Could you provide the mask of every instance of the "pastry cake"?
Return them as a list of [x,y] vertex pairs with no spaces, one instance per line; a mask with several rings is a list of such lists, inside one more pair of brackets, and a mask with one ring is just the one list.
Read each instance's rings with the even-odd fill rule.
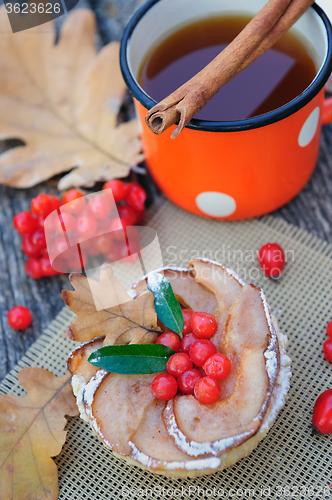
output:
[[[231,359],[232,367],[230,374],[220,382],[221,394],[219,400],[212,404],[202,404],[192,395],[178,394],[169,401],[156,400],[151,391],[151,383],[156,374],[138,375],[123,375],[111,373],[95,367],[88,362],[89,355],[104,344],[104,336],[98,337],[77,347],[69,356],[68,367],[72,375],[72,384],[82,418],[90,423],[93,430],[112,452],[129,463],[156,473],[171,477],[194,477],[215,472],[230,466],[249,454],[267,434],[286,399],[291,374],[290,359],[286,353],[286,336],[279,332],[276,320],[271,313],[263,291],[256,286],[246,284],[232,271],[219,263],[196,258],[186,268],[166,268],[159,270],[170,282],[176,296],[182,307],[212,314],[218,322],[218,329],[211,339],[219,351]],[[145,277],[133,284],[130,294],[134,297],[149,293]]]

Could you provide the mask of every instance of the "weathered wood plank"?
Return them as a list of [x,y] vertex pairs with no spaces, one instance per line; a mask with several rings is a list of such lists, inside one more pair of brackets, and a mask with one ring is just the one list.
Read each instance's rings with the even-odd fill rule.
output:
[[[62,308],[63,304],[60,294],[63,287],[68,285],[68,278],[64,276],[56,276],[34,280],[27,277],[24,267],[26,259],[21,250],[21,238],[12,225],[12,219],[15,214],[23,210],[29,210],[31,199],[42,191],[50,191],[50,187],[40,186],[26,190],[17,190],[0,185],[0,291],[0,380],[15,365],[29,346],[34,342]],[[15,305],[24,305],[31,310],[33,317],[33,324],[21,333],[10,328],[7,322],[7,311]]]
[[319,159],[313,175],[301,193],[289,203],[274,213],[277,217],[281,217],[288,222],[296,225],[331,243],[332,243],[332,126],[328,125],[323,127]]

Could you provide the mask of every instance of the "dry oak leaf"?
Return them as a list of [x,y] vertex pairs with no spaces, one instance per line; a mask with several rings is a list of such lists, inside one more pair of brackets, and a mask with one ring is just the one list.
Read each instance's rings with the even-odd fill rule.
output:
[[[73,341],[87,342],[101,336],[105,336],[104,345],[138,343],[154,343],[160,330],[157,324],[157,317],[154,306],[154,295],[149,291],[143,292],[135,298],[130,297],[121,283],[116,280],[113,274],[111,264],[101,266],[100,282],[89,279],[78,273],[72,273],[68,278],[76,291],[62,290],[62,297],[66,305],[78,316],[66,332]],[[107,304],[112,304],[111,308]]]
[[0,488],[2,500],[57,500],[59,493],[57,467],[51,457],[58,455],[65,441],[66,435],[64,428],[67,422],[64,415],[75,416],[78,412],[70,383],[70,373],[58,378],[45,369],[31,367],[21,370],[18,375],[20,383],[27,391],[27,395],[20,397],[10,394],[0,395]]
[[0,9],[0,111],[0,139],[19,138],[27,144],[5,151],[0,158],[0,183],[25,189],[57,174],[74,169],[60,180],[58,189],[65,189],[72,186],[91,185],[98,181],[127,176],[131,167],[143,160],[137,119],[116,126],[118,113],[126,89],[119,66],[119,42],[113,42],[107,45],[97,54],[95,43],[95,16],[90,10],[77,9],[68,16],[62,28],[58,42],[55,44],[56,35],[54,22],[50,22],[32,29],[13,34],[3,5]]

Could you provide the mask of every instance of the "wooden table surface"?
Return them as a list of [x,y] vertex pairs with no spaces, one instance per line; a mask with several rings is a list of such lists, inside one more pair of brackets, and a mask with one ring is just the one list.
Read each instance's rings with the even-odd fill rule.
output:
[[[63,304],[60,294],[62,289],[68,287],[68,278],[64,276],[57,276],[36,281],[27,277],[24,268],[25,258],[21,250],[21,238],[12,228],[12,218],[18,211],[29,210],[31,199],[41,192],[53,189],[48,185],[40,185],[31,189],[17,190],[0,185],[0,354],[0,380],[11,370],[25,352],[38,337],[61,309]],[[324,240],[332,243],[332,125],[326,125],[323,129],[319,159],[313,176],[300,194],[285,206],[273,213],[277,217],[309,231]],[[123,29],[136,7],[144,2],[141,0],[91,0],[91,7],[96,13],[101,44],[114,39],[120,39]],[[30,308],[33,316],[33,325],[22,332],[16,332],[9,327],[6,319],[8,310],[16,304],[21,304]],[[150,201],[156,196],[156,191],[149,177],[138,179],[149,189]]]

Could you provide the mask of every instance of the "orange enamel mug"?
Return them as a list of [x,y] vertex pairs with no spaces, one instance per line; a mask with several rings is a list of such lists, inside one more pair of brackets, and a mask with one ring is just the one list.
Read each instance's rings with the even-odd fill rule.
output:
[[274,210],[291,200],[305,186],[315,167],[318,157],[322,125],[332,120],[332,98],[324,100],[324,86],[332,70],[332,57],[331,26],[327,17],[321,8],[315,4],[303,15],[291,29],[306,48],[316,65],[316,76],[304,92],[285,105],[266,114],[238,121],[221,122],[193,119],[174,141],[170,137],[172,129],[167,130],[159,136],[152,133],[144,122],[145,112],[157,103],[139,86],[137,79],[139,70],[146,56],[156,44],[184,25],[205,17],[240,14],[253,16],[265,5],[265,0],[155,0],[150,0],[138,10],[127,26],[121,43],[120,62],[125,81],[134,98],[136,108],[142,127],[141,135],[148,168],[160,189],[170,200],[183,209],[201,216],[234,220],[258,216]]

